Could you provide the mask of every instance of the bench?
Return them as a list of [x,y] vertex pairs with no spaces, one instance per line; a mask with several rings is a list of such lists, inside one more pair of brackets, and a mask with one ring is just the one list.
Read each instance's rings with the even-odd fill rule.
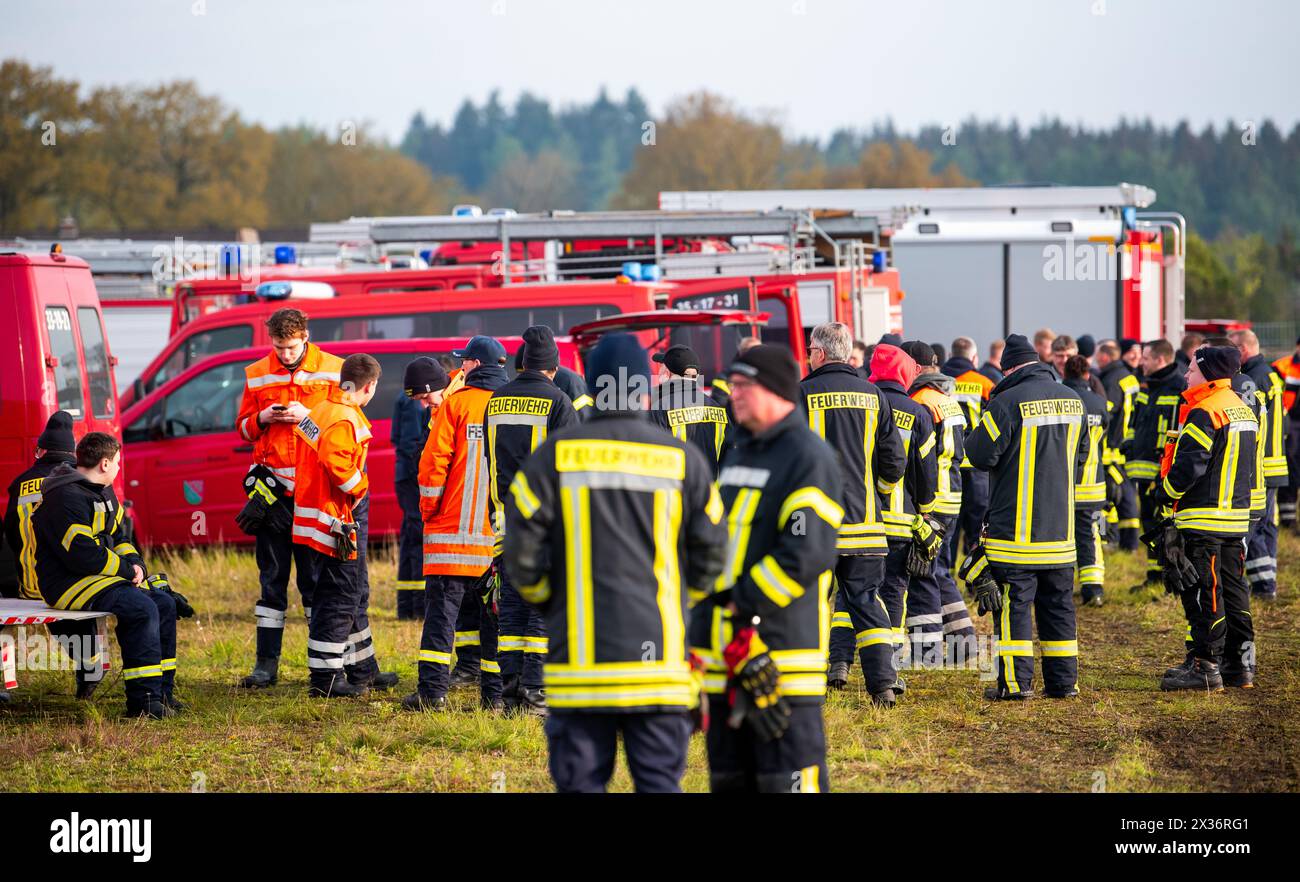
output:
[[[107,621],[110,614],[88,610],[61,610],[50,607],[38,600],[0,598],[0,627],[40,625],[61,621],[77,621],[96,620],[97,642],[102,647],[107,645]],[[0,640],[0,671],[5,689],[14,689],[17,685],[17,667],[13,646],[9,640]],[[104,671],[109,669],[108,653],[102,652],[103,659],[101,663]]]

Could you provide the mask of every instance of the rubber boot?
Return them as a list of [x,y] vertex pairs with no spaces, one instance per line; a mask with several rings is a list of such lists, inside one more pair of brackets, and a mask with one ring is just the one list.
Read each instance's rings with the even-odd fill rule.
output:
[[877,707],[885,709],[893,709],[896,705],[896,696],[893,690],[887,688],[880,692],[871,694],[871,702]]
[[348,698],[364,696],[368,690],[364,685],[354,685],[348,682],[347,677],[340,672],[329,679],[313,679],[308,690],[310,696],[320,698]]
[[1189,650],[1186,654],[1184,661],[1179,665],[1168,668],[1164,673],[1163,677],[1173,677],[1178,676],[1188,671],[1193,667],[1195,660],[1195,656],[1193,652]]
[[548,706],[544,688],[531,688],[525,687],[520,690],[520,707],[525,713],[536,716],[546,716],[548,712]]
[[162,679],[162,704],[174,713],[179,714],[185,710],[185,705],[174,697],[174,692],[175,670],[164,671]]
[[447,703],[446,696],[427,697],[417,691],[405,696],[402,701],[402,707],[407,710],[414,711],[441,711],[447,709]]
[[259,657],[252,672],[241,680],[240,686],[244,688],[267,688],[274,685],[278,682],[278,657],[268,658]]

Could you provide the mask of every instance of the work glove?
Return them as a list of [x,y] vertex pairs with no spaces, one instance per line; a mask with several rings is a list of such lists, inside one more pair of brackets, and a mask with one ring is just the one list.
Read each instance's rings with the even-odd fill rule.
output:
[[281,480],[265,466],[256,466],[244,477],[243,486],[248,501],[235,518],[237,526],[247,535],[256,535],[264,530],[276,532],[288,532],[292,525],[292,517],[285,506],[278,504],[278,500],[286,493],[287,489]]
[[353,522],[346,522],[336,518],[331,528],[331,534],[335,540],[334,557],[339,560],[346,561],[351,559],[358,552],[358,525]]
[[1107,499],[1109,506],[1117,508],[1122,503],[1124,478],[1119,465],[1111,464],[1106,469],[1106,481]]
[[484,611],[494,623],[498,621],[502,579],[501,572],[501,561],[499,557],[494,557],[479,587],[480,598]]
[[1198,581],[1198,574],[1185,552],[1181,535],[1174,525],[1170,524],[1165,527],[1163,543],[1164,555],[1162,559],[1162,575],[1167,593],[1177,595],[1194,588]]
[[195,616],[195,610],[184,595],[174,590],[169,583],[166,574],[158,573],[147,577],[145,584],[148,590],[154,590],[170,594],[175,604],[178,618],[189,618]]
[[941,524],[925,516],[917,515],[912,528],[913,539],[909,552],[907,565],[909,575],[921,577],[929,575],[933,570],[933,564],[942,545],[944,535]]
[[962,563],[958,570],[958,577],[963,580],[971,591],[977,603],[977,612],[980,617],[990,613],[999,613],[1003,606],[1003,591],[992,574],[982,545],[976,545]]
[[779,669],[752,624],[737,630],[732,640],[724,650],[724,655],[730,675],[728,692],[731,708],[727,726],[736,730],[747,720],[756,735],[764,743],[781,737],[789,726],[791,711],[781,692],[779,681]]

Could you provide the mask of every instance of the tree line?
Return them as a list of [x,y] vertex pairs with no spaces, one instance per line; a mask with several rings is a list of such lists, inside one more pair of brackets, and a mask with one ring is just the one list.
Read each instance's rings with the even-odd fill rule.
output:
[[525,91],[508,107],[495,91],[480,105],[466,99],[447,125],[415,112],[400,143],[388,144],[361,121],[341,121],[335,130],[305,125],[269,129],[249,121],[189,80],[148,87],[104,87],[87,91],[47,69],[12,60],[0,62],[0,234],[53,234],[68,216],[83,230],[105,233],[250,227],[284,229],[356,215],[445,213],[459,201],[526,211],[558,209],[654,208],[659,190],[851,187],[924,187],[1043,182],[1083,185],[1138,182],[1156,189],[1159,209],[1184,212],[1194,232],[1188,248],[1188,314],[1294,322],[1300,290],[1300,124],[1285,134],[1269,121],[1228,122],[1195,132],[1186,122],[1171,128],[1126,121],[1098,131],[1048,120],[1030,126],[973,120],[901,133],[889,123],[839,129],[824,141],[790,136],[777,117],[749,112],[708,91],[686,95],[653,114],[635,88],[614,99],[602,88],[590,103],[558,107]]

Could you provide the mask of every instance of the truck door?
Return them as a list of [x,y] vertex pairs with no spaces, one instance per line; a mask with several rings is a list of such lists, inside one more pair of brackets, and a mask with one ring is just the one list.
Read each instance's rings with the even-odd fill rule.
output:
[[147,543],[185,544],[218,541],[248,541],[233,520],[245,501],[241,482],[250,462],[251,447],[234,430],[244,384],[243,363],[227,362],[205,368],[158,392],[151,406],[124,429],[124,454],[128,496],[132,499],[142,534]]
[[761,330],[762,342],[786,345],[792,352],[798,365],[805,366],[806,352],[806,341],[802,321],[802,314],[798,289],[789,284],[765,285],[759,283],[757,311],[770,313],[769,323]]

